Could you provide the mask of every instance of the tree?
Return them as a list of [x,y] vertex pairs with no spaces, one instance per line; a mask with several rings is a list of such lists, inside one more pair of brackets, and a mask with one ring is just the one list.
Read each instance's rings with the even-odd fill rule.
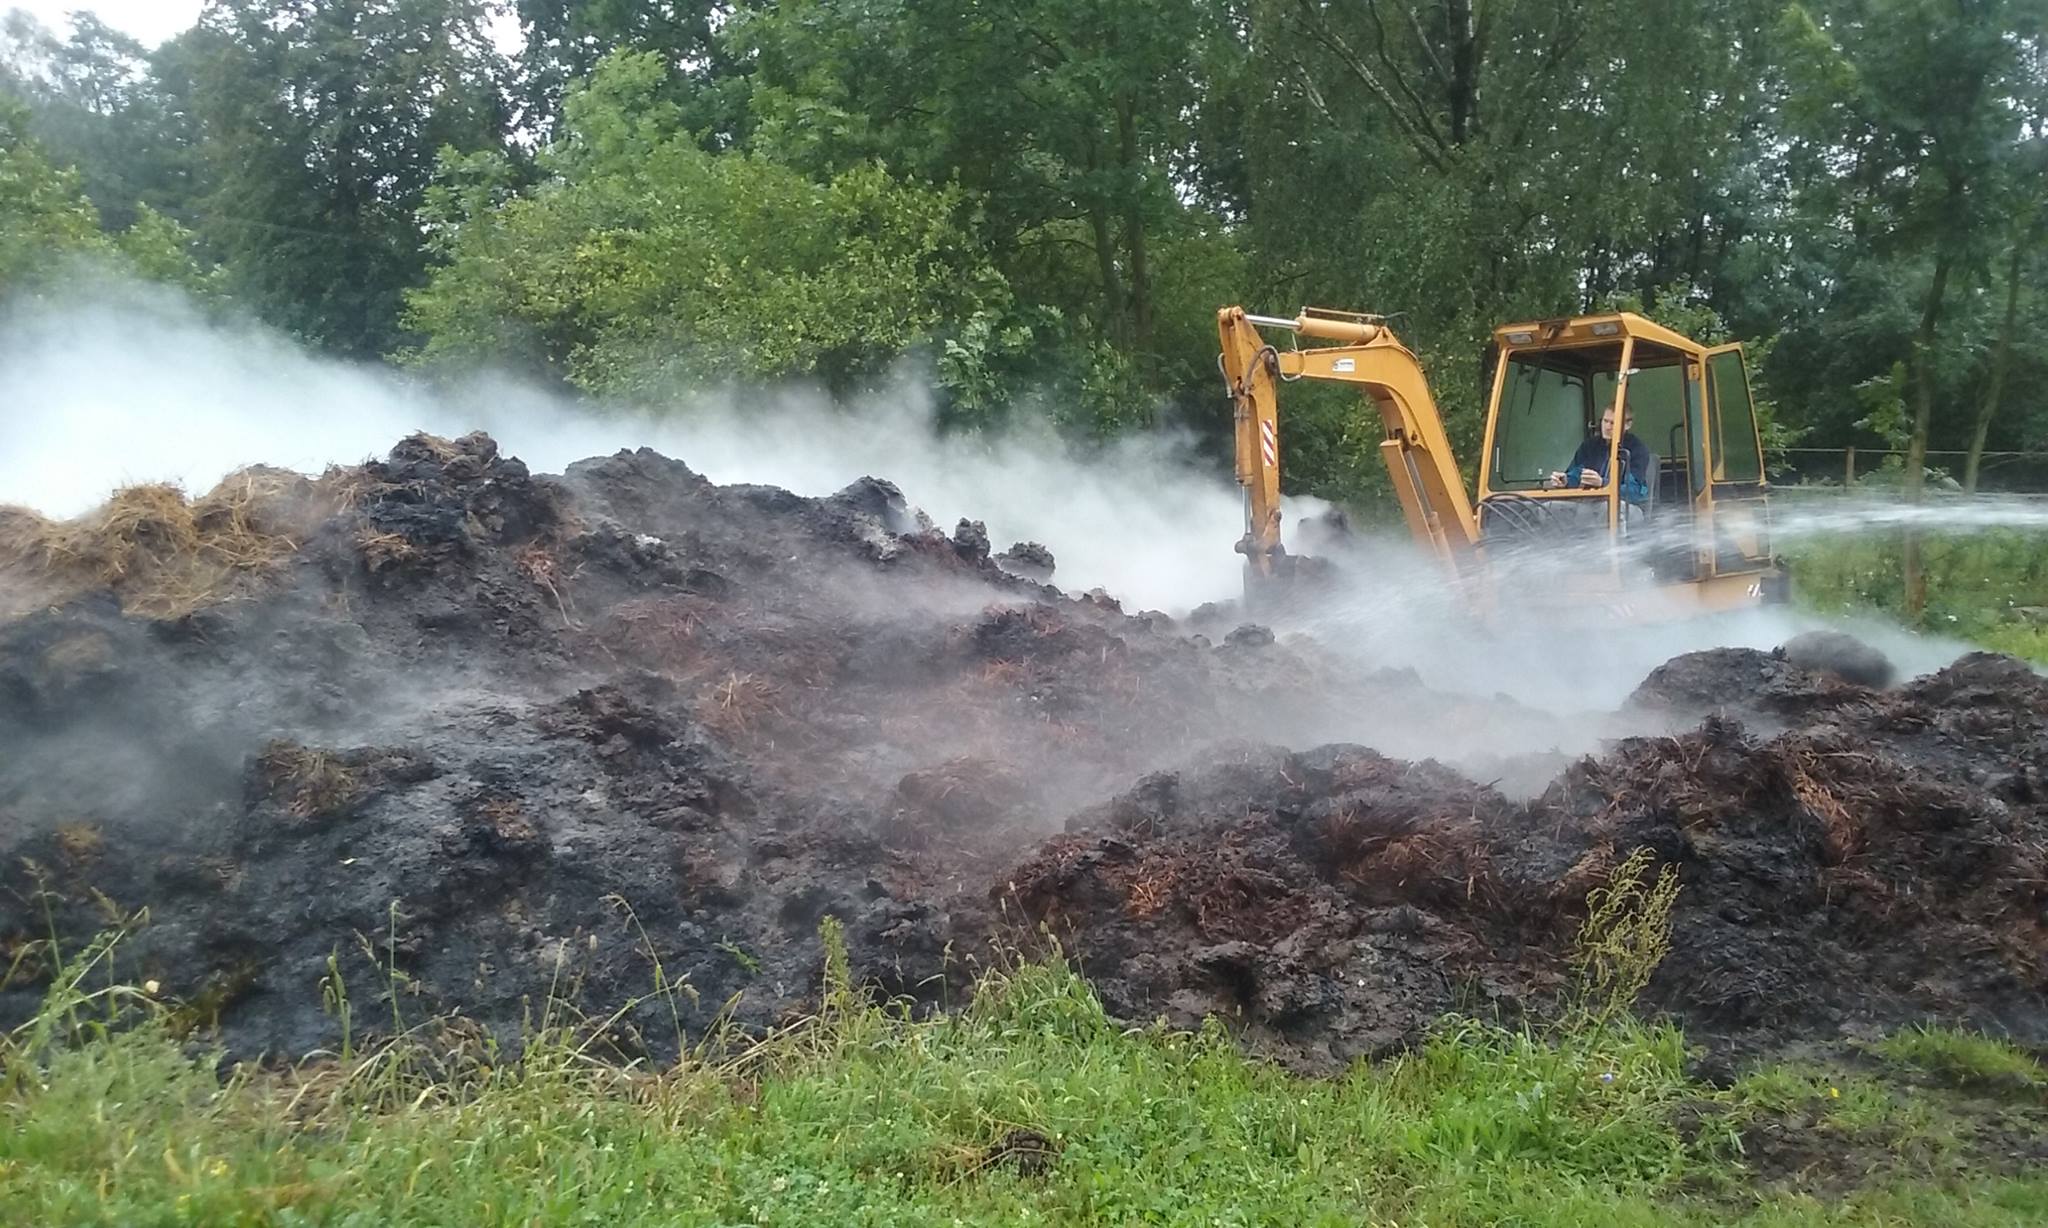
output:
[[[1916,484],[1930,448],[1968,448],[1971,486],[1987,449],[2047,439],[2037,277],[2047,215],[2037,205],[2048,119],[2048,10],[2023,0],[1668,0],[1649,11],[1632,0],[263,0],[211,0],[199,26],[150,55],[88,17],[64,40],[18,18],[0,30],[0,90],[24,99],[41,162],[37,200],[72,201],[48,177],[67,165],[113,234],[189,220],[227,289],[264,317],[343,353],[454,363],[502,357],[604,392],[655,395],[663,378],[807,376],[841,391],[864,386],[908,352],[928,357],[949,421],[979,425],[1035,402],[1071,426],[1106,435],[1172,417],[1211,433],[1220,465],[1228,423],[1215,387],[1213,311],[1234,301],[1283,312],[1307,303],[1386,312],[1424,359],[1462,456],[1477,456],[1482,348],[1495,323],[1633,302],[1747,339],[1778,409],[1772,442],[1802,430],[1824,445],[1871,439],[1872,404],[1893,405]],[[1378,486],[1375,422],[1338,390],[1309,391],[1290,406],[1288,488],[1361,500]],[[514,67],[488,45],[486,19],[511,11],[527,39]],[[21,231],[71,225],[61,205]]]
[[476,158],[448,163],[432,212],[444,264],[410,299],[409,324],[426,338],[413,360],[426,365],[502,363],[559,374],[586,390],[645,400],[666,400],[677,385],[805,375],[846,393],[882,371],[897,357],[1003,305],[1006,287],[955,223],[956,193],[898,182],[874,165],[854,166],[821,183],[754,155],[703,151],[668,97],[667,66],[652,53],[613,53],[566,99],[563,130],[541,160],[545,180],[514,195],[504,161]]
[[1213,374],[1215,284],[1237,268],[1236,245],[1219,218],[1188,203],[1183,188],[1195,181],[1192,117],[1202,104],[1199,65],[1214,34],[1213,5],[1193,0],[1030,0],[1001,6],[950,0],[847,4],[819,0],[741,7],[722,34],[734,60],[748,71],[749,150],[818,177],[873,160],[900,178],[958,184],[996,263],[1023,302],[1041,313],[1034,323],[1048,367],[1073,373],[1096,404],[1092,415],[1106,425],[1146,419],[1164,392],[1193,383],[1208,393]]
[[1722,268],[1755,258],[1751,224],[1760,205],[1747,160],[1769,140],[1761,122],[1764,43],[1753,33],[1759,11],[1775,0],[1675,0],[1646,22],[1642,6],[1617,0],[1248,0],[1241,6],[1249,64],[1213,110],[1236,116],[1236,130],[1206,120],[1204,147],[1241,149],[1242,233],[1253,278],[1240,294],[1256,301],[1326,304],[1387,313],[1425,362],[1461,457],[1474,460],[1481,422],[1481,354],[1492,327],[1507,320],[1558,315],[1678,285],[1697,286],[1746,335],[1754,315],[1721,297]]
[[2004,270],[2004,308],[1985,389],[1969,440],[1963,485],[1972,494],[1978,487],[1984,450],[2012,374],[2021,325],[2021,295],[2030,265],[2048,239],[2048,211],[2041,202],[2042,184],[2048,181],[2048,14],[2037,14],[2033,27],[2016,31],[2020,50],[2014,66],[2015,99],[2029,137],[2007,148],[2001,164],[2003,201],[1993,210],[2010,218],[2005,241],[2009,245]]
[[684,126],[714,146],[731,142],[741,112],[736,98],[727,98],[724,87],[731,83],[736,70],[716,32],[734,7],[723,0],[668,0],[653,4],[630,0],[517,0],[516,11],[524,41],[519,60],[523,127],[537,133],[548,133],[560,119],[563,100],[570,86],[588,76],[605,55],[621,50],[654,53],[668,64],[672,73],[663,86],[668,100],[682,108]]
[[[1375,252],[1366,265],[1413,270],[1415,297],[1400,305],[1427,318],[1448,319],[1466,302],[1544,314],[1681,281],[1706,285],[1716,246],[1740,217],[1727,207],[1725,187],[1755,125],[1757,40],[1747,29],[1758,6],[1684,0],[1660,7],[1656,23],[1643,22],[1640,6],[1609,0],[1541,0],[1537,3],[1273,0],[1255,10],[1254,43],[1275,92],[1245,142],[1267,153],[1253,203],[1261,212],[1277,205],[1287,227],[1327,236],[1333,207],[1346,216],[1371,210]],[[1314,172],[1290,178],[1305,161]]]
[[195,190],[192,178],[192,133],[189,124],[167,104],[142,46],[84,11],[73,14],[73,33],[62,41],[24,12],[15,9],[0,24],[0,93],[11,94],[29,110],[28,130],[55,163],[76,169],[84,189],[111,230],[124,230],[136,222],[140,205],[187,221]]
[[483,30],[490,8],[479,0],[212,0],[197,27],[160,54],[164,72],[189,84],[188,104],[203,128],[203,149],[214,186],[203,208],[198,232],[223,265],[231,292],[280,325],[343,354],[372,357],[401,347],[402,292],[424,279],[428,257],[419,216],[442,148],[468,152],[499,147],[508,121],[504,64]]
[[193,281],[196,275],[185,249],[187,236],[174,224],[144,207],[133,224],[121,234],[107,234],[76,173],[55,167],[28,134],[29,114],[20,104],[0,98],[0,294],[8,297],[45,292],[58,278],[70,274],[74,262],[84,260],[158,279]]
[[[1789,109],[1790,131],[1805,143],[1809,163],[1846,165],[1844,176],[1816,175],[1808,215],[1846,230],[1855,240],[1922,270],[1908,355],[1913,414],[1905,461],[1905,491],[1911,501],[1921,499],[1952,283],[1984,275],[2001,154],[2019,139],[2019,118],[2012,102],[2022,82],[2012,31],[2018,8],[2001,0],[1832,0],[1825,4],[1792,4],[1785,15],[1788,67],[1800,89]],[[1906,610],[1916,617],[1926,604],[1918,534],[1907,531],[1902,561]]]
[[2024,206],[2016,215],[2004,276],[2004,311],[1995,346],[1987,385],[1975,419],[1967,451],[1963,481],[1964,491],[1974,494],[1978,488],[1984,452],[1993,421],[1997,416],[2011,373],[2019,333],[2021,292],[2030,257],[2036,255],[2041,233],[2036,206]]

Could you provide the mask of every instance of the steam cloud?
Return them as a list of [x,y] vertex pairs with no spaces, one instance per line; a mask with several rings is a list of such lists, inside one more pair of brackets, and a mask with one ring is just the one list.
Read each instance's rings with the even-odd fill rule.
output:
[[894,481],[944,528],[963,517],[983,520],[996,547],[1032,539],[1053,549],[1064,588],[1108,588],[1136,607],[1179,608],[1231,595],[1240,574],[1230,547],[1242,530],[1240,504],[1227,474],[1196,470],[1181,440],[1130,439],[1083,456],[1043,432],[1021,431],[994,441],[934,433],[930,395],[906,377],[885,398],[843,413],[806,388],[698,393],[684,410],[659,417],[623,409],[600,412],[509,380],[483,380],[453,392],[436,391],[387,370],[323,360],[261,326],[211,324],[174,296],[128,292],[119,305],[79,303],[18,315],[0,344],[0,498],[58,516],[81,513],[127,482],[174,481],[200,491],[239,465],[258,462],[307,471],[377,455],[413,429],[449,435],[482,429],[538,471],[554,472],[579,459],[645,445],[682,460],[714,481],[764,483],[821,496],[869,473]]
[[[1176,612],[1238,594],[1241,561],[1230,548],[1243,529],[1240,496],[1213,457],[1205,467],[1184,440],[1149,436],[1080,452],[1043,431],[1022,430],[997,439],[937,435],[928,392],[906,377],[886,397],[844,413],[807,388],[700,391],[684,410],[664,415],[581,405],[509,379],[482,379],[457,390],[437,390],[388,370],[324,359],[257,323],[211,321],[178,295],[124,286],[116,295],[15,311],[0,338],[0,499],[60,516],[82,513],[123,483],[171,480],[200,491],[237,466],[259,462],[312,472],[374,456],[414,429],[449,435],[484,429],[538,471],[557,472],[577,459],[645,445],[680,459],[715,481],[768,483],[819,496],[870,473],[894,481],[944,528],[963,517],[985,521],[993,544],[1035,539],[1055,552],[1058,584],[1073,592],[1101,586],[1134,607]],[[1827,621],[1786,611],[1765,611],[1648,629],[1571,633],[1511,627],[1482,643],[1457,617],[1439,572],[1402,542],[1367,542],[1352,561],[1347,597],[1292,626],[1373,666],[1414,668],[1431,686],[1557,708],[1611,711],[1653,666],[1681,652],[1716,646],[1769,647]],[[1848,628],[1883,649],[1908,675],[1940,667],[1964,648],[1874,622]],[[1569,583],[1569,574],[1541,571],[1519,583]],[[1560,746],[1590,742],[1560,733]]]

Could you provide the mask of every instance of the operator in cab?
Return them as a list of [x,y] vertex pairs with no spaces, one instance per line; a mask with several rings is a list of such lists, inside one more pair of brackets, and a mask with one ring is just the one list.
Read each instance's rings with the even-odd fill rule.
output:
[[[1602,413],[1598,437],[1585,439],[1574,455],[1566,471],[1552,473],[1546,483],[1551,488],[1596,489],[1606,485],[1611,440],[1615,429],[1616,409],[1611,403]],[[1624,419],[1620,444],[1620,457],[1622,468],[1620,495],[1624,501],[1641,506],[1647,502],[1651,452],[1628,428],[1633,425],[1633,416],[1630,412]]]

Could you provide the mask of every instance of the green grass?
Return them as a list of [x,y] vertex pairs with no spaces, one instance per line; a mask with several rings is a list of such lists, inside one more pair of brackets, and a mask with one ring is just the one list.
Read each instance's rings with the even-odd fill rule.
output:
[[1969,637],[1989,650],[2005,653],[2041,664],[2048,664],[2048,626],[2037,624],[2005,623],[1992,625],[1976,631]]
[[1929,1159],[1941,1159],[1948,1168],[1968,1161],[1957,1135],[1959,1126],[1949,1105],[1870,1072],[1805,1062],[1768,1064],[1744,1074],[1727,1096],[1730,1120],[1742,1124],[1794,1121],[1814,1138],[1834,1141],[1842,1152],[1841,1166],[1853,1168],[1857,1149],[1884,1148],[1888,1159],[1907,1142]]
[[[1901,1100],[1879,1080],[1788,1068],[1762,1071],[1721,1092],[1687,1079],[1680,1035],[1625,1019],[1543,1033],[1450,1019],[1415,1053],[1311,1080],[1245,1057],[1218,1025],[1193,1034],[1116,1024],[1073,970],[1056,960],[1025,964],[990,978],[966,1010],[916,1023],[828,983],[823,1013],[740,1057],[649,1073],[592,1062],[565,1033],[538,1037],[522,1061],[498,1065],[488,1048],[436,1053],[418,1039],[296,1072],[217,1077],[211,1054],[188,1055],[158,1014],[119,1030],[97,1024],[114,996],[86,1000],[72,977],[40,1020],[9,1045],[0,1113],[0,1220],[23,1224],[1186,1225],[1706,1225],[2018,1225],[2048,1221],[2048,1176],[1899,1172],[1840,1198],[1803,1194],[1796,1183],[1759,1188],[1742,1166],[1744,1124],[1819,1105],[1818,1128],[1846,1139],[1944,1131],[1941,1114]],[[1022,1129],[1051,1139],[1052,1157],[1041,1173],[997,1158],[999,1141]],[[1965,1053],[1981,1068],[1984,1052],[1949,1034],[1913,1033],[1900,1054]]]
[[[1956,636],[1993,649],[2048,665],[2048,625],[2031,621],[2017,611],[2048,607],[2048,550],[2042,550],[2038,531],[2002,529],[1952,534],[1927,534],[1923,540],[1923,567],[1927,582],[1927,607],[1917,623],[1920,629]],[[1799,601],[1812,608],[1831,613],[1873,613],[1904,619],[1899,539],[1896,532],[1857,534],[1828,534],[1800,539],[1784,548]]]
[[1872,1047],[1877,1055],[1901,1067],[1916,1069],[1962,1086],[2000,1087],[2018,1090],[2048,1088],[2048,1073],[2039,1061],[2010,1042],[1955,1029],[1920,1025],[1897,1032]]

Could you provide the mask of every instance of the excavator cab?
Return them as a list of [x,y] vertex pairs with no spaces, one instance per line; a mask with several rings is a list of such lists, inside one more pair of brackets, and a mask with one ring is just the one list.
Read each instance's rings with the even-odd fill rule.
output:
[[[1492,381],[1476,504],[1481,542],[1494,546],[1583,538],[1589,528],[1607,535],[1619,584],[1595,585],[1619,591],[1649,585],[1685,585],[1710,606],[1742,603],[1781,583],[1769,546],[1768,495],[1760,439],[1740,345],[1706,347],[1631,312],[1506,326],[1494,332]],[[1575,456],[1592,460],[1602,478],[1594,485],[1562,484],[1554,476]],[[1618,424],[1604,439],[1599,428],[1604,416]]]
[[[1276,400],[1280,385],[1301,378],[1357,383],[1386,428],[1380,450],[1411,533],[1486,610],[1530,604],[1524,590],[1554,593],[1567,605],[1638,621],[1784,599],[1785,578],[1769,548],[1768,489],[1741,346],[1704,346],[1631,312],[1507,325],[1494,331],[1482,462],[1470,498],[1419,363],[1378,317],[1305,309],[1293,319],[1253,316],[1234,306],[1219,313],[1223,371],[1235,409],[1238,479],[1247,492],[1247,595],[1271,589],[1287,574],[1279,529],[1280,434]],[[1564,574],[1568,584],[1522,585],[1504,579],[1510,563],[1534,558],[1543,575]],[[1269,342],[1262,329],[1292,333],[1290,349]],[[1303,346],[1303,338],[1336,344]]]

